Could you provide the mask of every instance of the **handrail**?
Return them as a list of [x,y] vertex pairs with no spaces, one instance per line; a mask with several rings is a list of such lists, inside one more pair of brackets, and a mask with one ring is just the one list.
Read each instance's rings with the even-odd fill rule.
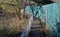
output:
[[29,22],[28,22],[26,27],[23,31],[21,37],[28,37],[28,35],[30,31],[33,20],[33,15],[30,15],[30,17]]

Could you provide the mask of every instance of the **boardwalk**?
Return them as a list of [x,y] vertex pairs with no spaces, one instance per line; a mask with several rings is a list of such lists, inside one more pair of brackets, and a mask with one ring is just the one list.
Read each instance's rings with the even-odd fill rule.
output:
[[29,37],[45,37],[44,32],[43,34],[42,29],[40,23],[38,19],[34,18],[33,20],[34,20],[32,25],[31,30],[29,34]]

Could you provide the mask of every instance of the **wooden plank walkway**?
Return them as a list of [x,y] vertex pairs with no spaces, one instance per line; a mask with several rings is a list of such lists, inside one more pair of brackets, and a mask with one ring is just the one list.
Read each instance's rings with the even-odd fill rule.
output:
[[40,26],[39,19],[38,21],[35,17],[33,20],[33,24],[32,25],[31,30],[28,37],[45,37],[44,33],[42,31],[41,24]]

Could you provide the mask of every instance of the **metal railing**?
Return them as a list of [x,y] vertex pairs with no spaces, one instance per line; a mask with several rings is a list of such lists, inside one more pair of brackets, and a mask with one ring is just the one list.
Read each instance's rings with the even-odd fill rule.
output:
[[28,24],[27,22],[27,25],[26,27],[23,31],[21,37],[28,37],[28,35],[30,31],[33,20],[33,15],[32,14],[28,16],[30,17]]

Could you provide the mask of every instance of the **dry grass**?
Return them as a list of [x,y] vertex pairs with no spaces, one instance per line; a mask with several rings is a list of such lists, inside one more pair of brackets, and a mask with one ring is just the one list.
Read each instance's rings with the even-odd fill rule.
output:
[[[12,13],[9,13],[8,11],[2,10],[2,15],[0,16],[0,32],[2,32],[2,33],[0,33],[1,34],[3,33],[3,34],[8,34],[9,36],[10,34],[18,34],[19,32],[22,32],[26,26],[26,24],[28,22],[28,18],[25,17],[18,17],[18,15],[16,13],[12,12]],[[24,15],[21,15],[24,16]],[[18,19],[21,18],[21,19]],[[4,31],[4,32],[3,32]]]
[[42,30],[45,34],[46,36],[44,37],[50,37],[50,35],[48,27],[46,26],[46,22],[45,22],[40,19],[40,24],[42,28]]

